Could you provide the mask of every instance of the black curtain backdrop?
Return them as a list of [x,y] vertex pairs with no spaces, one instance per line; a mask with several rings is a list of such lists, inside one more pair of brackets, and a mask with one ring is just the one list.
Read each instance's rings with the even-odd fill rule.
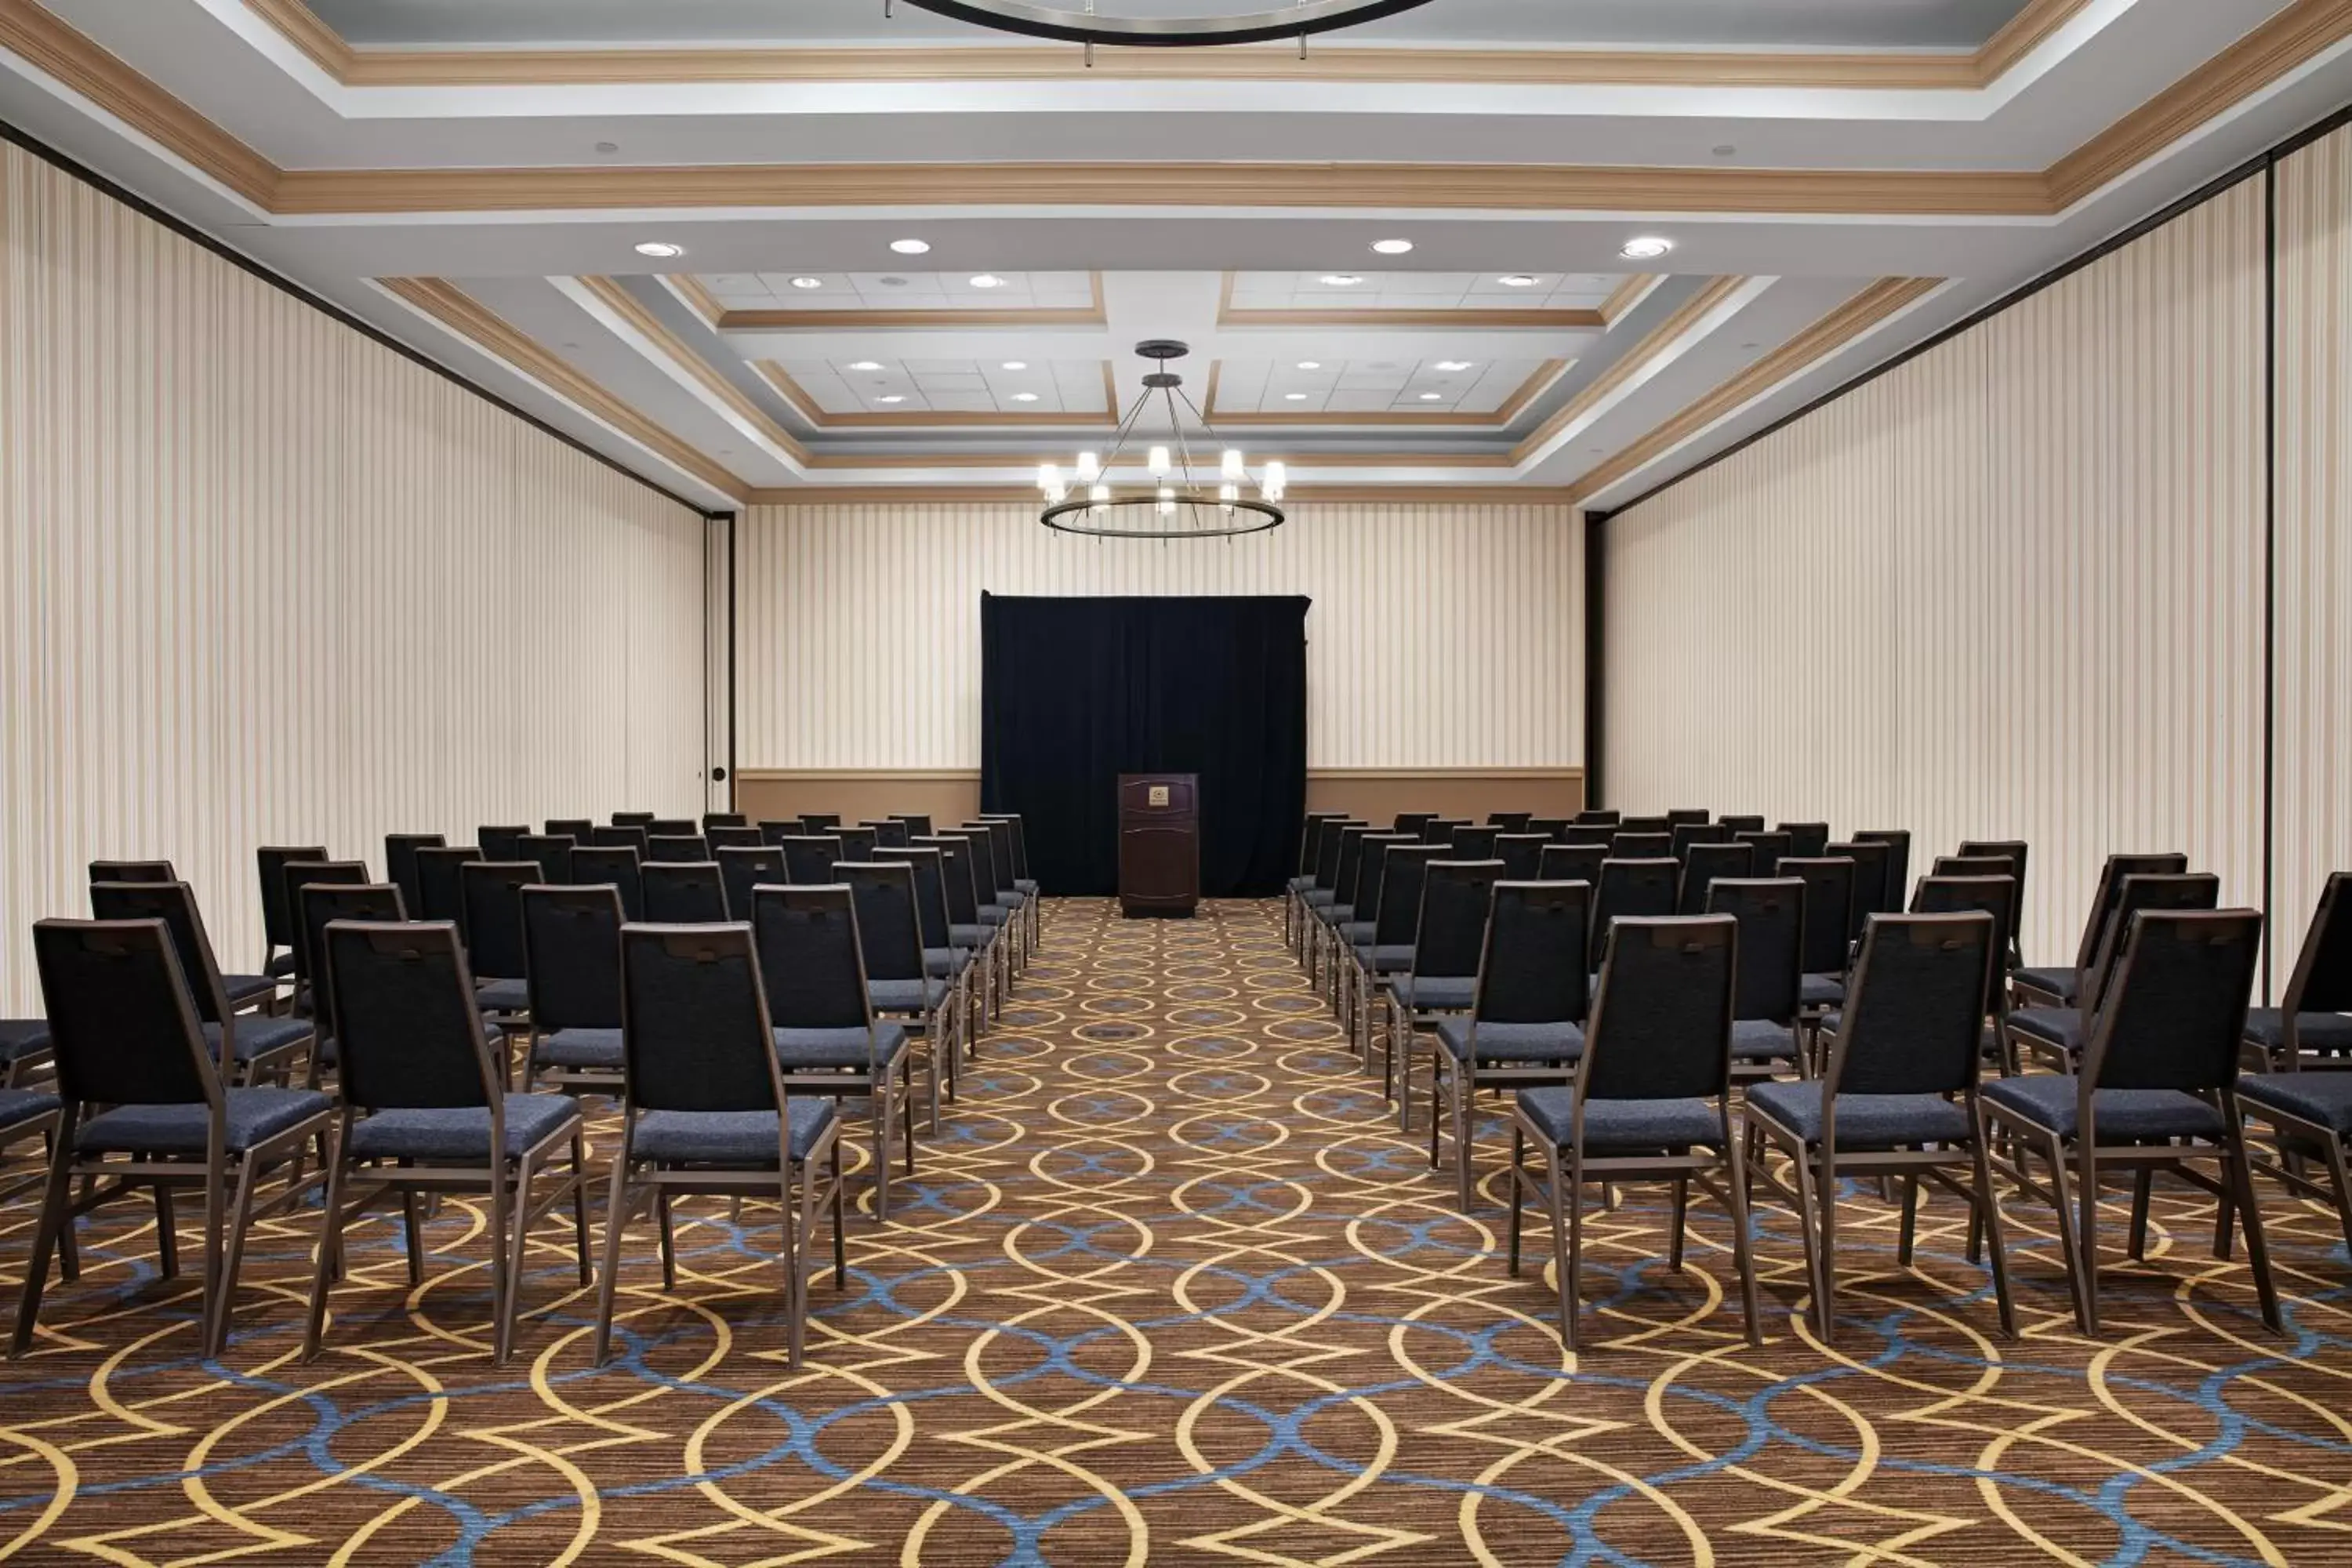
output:
[[1007,597],[982,594],[982,809],[1024,816],[1033,874],[1048,895],[1109,895],[1117,890],[1117,777],[1123,773],[1192,773],[1200,775],[1204,896],[1253,897],[1277,893],[1293,868],[1303,817],[1306,780],[1306,597]]

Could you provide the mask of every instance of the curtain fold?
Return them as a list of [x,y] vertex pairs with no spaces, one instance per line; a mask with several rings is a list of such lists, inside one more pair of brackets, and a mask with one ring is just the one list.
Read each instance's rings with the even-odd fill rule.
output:
[[1117,890],[1117,777],[1123,773],[1192,773],[1201,777],[1202,889],[1206,897],[1256,897],[1277,893],[1293,868],[1304,814],[1307,735],[1306,597],[1012,597],[982,594],[982,808],[1024,816],[1033,874],[1048,895],[1109,895]]

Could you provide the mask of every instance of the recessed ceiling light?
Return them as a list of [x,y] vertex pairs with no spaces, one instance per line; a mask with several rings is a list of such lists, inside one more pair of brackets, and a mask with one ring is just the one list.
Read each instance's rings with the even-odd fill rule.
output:
[[813,276],[795,276],[790,281],[793,288],[803,289],[815,289],[823,287],[823,279]]
[[1370,248],[1378,254],[1392,256],[1408,254],[1414,249],[1413,241],[1402,238],[1386,238],[1371,242]]
[[1419,395],[1420,400],[1425,402],[1441,401],[1443,394],[1434,392],[1426,392]]
[[1362,281],[1361,276],[1354,274],[1335,273],[1323,275],[1319,280],[1325,286],[1338,288],[1353,287]]
[[647,241],[635,245],[635,249],[639,255],[657,258],[672,258],[684,255],[683,246],[669,242]]
[[1039,395],[1032,392],[1023,392],[1013,395],[1013,401],[1020,403],[1033,403],[1039,400]]
[[1630,259],[1654,259],[1666,254],[1674,248],[1673,241],[1661,237],[1646,236],[1632,238],[1621,247],[1621,256]]
[[1498,280],[1506,286],[1515,288],[1528,288],[1536,286],[1539,280],[1535,275],[1522,274],[1503,275]]
[[888,247],[893,252],[903,255],[919,255],[928,253],[931,247],[929,242],[917,238],[901,238],[890,242]]
[[1003,287],[1005,281],[1003,278],[992,274],[973,275],[969,280],[971,287],[981,289],[991,289]]
[[1307,399],[1307,394],[1297,392],[1285,394],[1285,400],[1289,401],[1303,401]]
[[864,372],[879,371],[882,367],[878,362],[865,360],[852,363],[846,367],[852,371]]
[[877,397],[875,401],[880,404],[888,405],[895,405],[905,401],[902,395],[887,395]]
[[1453,361],[1437,362],[1435,368],[1443,372],[1459,372],[1471,368],[1471,362]]
[[1004,371],[1013,372],[1025,371],[1028,367],[1027,362],[1015,360],[1003,363],[1002,367]]
[[1311,372],[1319,370],[1321,366],[1320,362],[1309,361],[1297,362],[1297,368],[1301,371]]

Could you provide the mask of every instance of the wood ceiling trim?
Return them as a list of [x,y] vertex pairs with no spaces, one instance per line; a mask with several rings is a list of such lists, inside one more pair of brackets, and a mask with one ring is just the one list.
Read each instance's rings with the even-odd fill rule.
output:
[[727,313],[725,305],[693,274],[664,275],[663,281],[707,326],[715,331],[719,329]]
[[1114,385],[1105,363],[1105,386],[1109,397],[1107,412],[1018,412],[986,410],[914,410],[889,413],[827,411],[780,364],[771,360],[751,361],[752,367],[816,430],[899,429],[1056,428],[1076,430],[1108,430],[1118,424]]
[[1700,321],[1748,281],[1744,277],[1729,276],[1711,279],[1612,363],[1513,449],[1514,460],[1525,461],[1570,424],[1591,409],[1684,338]]
[[1942,285],[1945,279],[1929,278],[1879,279],[1738,374],[1732,376],[1582,476],[1570,488],[1572,500],[1587,500],[1738,409],[1844,346]]
[[1613,328],[1617,322],[1639,305],[1656,288],[1667,280],[1667,275],[1636,275],[1627,276],[1619,286],[1599,307],[1599,312],[1607,327]]
[[[814,468],[867,470],[1007,468],[1034,470],[1045,462],[1067,463],[1073,453],[1064,452],[944,454],[821,452],[813,456],[808,466]],[[1257,454],[1256,460],[1283,460],[1295,473],[1319,466],[1357,469],[1378,468],[1504,469],[1516,467],[1509,454],[1497,452],[1420,454],[1378,453],[1329,453],[1287,456],[1278,449]]]
[[1419,413],[1409,410],[1375,410],[1340,413],[1222,409],[1215,404],[1223,361],[1212,365],[1203,413],[1210,424],[1237,429],[1295,426],[1418,428],[1471,428],[1499,432],[1507,427],[1533,399],[1565,373],[1573,361],[1554,358],[1540,363],[1493,413]]
[[796,461],[805,461],[808,455],[798,440],[766,411],[676,335],[614,279],[590,276],[576,280],[663,355],[689,374],[715,398]]
[[1098,268],[1088,272],[1091,299],[1087,307],[971,307],[928,309],[839,310],[739,309],[727,307],[696,279],[694,285],[716,313],[713,324],[719,331],[822,331],[849,328],[859,330],[909,330],[1034,326],[1099,326],[1108,324],[1104,273]]
[[656,423],[513,326],[454,283],[432,278],[379,278],[376,285],[485,353],[526,375],[681,470],[740,503],[749,492],[742,481],[694,447]]
[[1235,309],[1224,303],[1218,317],[1219,326],[1242,328],[1356,327],[1392,329],[1604,330],[1609,321],[1604,310],[1586,309],[1420,309],[1370,307],[1352,309]]
[[2086,5],[2090,0],[2033,0],[1978,50],[1768,51],[1597,48],[1438,48],[1319,45],[1304,55],[1288,44],[1203,50],[1102,47],[1091,53],[1054,46],[583,48],[354,48],[297,0],[247,0],[247,5],[343,84],[357,87],[599,85],[718,82],[828,82],[1105,79],[1671,86],[1970,90],[1990,85]]
[[[1036,485],[910,482],[906,484],[818,486],[753,489],[746,504],[759,506],[864,504],[898,501],[912,504],[1013,502],[1041,503]],[[1420,484],[1385,485],[1293,483],[1288,487],[1285,504],[1294,505],[1299,501],[1507,505],[1571,504],[1571,494],[1567,487]]]

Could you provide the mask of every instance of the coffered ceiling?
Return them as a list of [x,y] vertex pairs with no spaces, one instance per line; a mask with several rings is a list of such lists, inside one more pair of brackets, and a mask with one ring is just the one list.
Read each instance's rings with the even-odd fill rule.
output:
[[[869,0],[0,0],[0,117],[700,505],[887,491],[993,494],[1100,436],[1141,391],[1138,340],[1182,339],[1185,389],[1230,440],[1291,463],[1295,493],[1547,494],[1616,505],[2134,222],[2352,97],[2352,0],[1449,0],[1307,48],[1097,51],[1011,40]],[[1187,12],[1201,0],[1120,0]]]

